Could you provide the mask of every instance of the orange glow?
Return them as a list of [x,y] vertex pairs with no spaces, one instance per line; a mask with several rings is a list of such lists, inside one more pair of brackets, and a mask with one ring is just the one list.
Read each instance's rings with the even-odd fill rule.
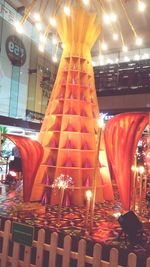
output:
[[[62,174],[72,176],[74,183],[74,189],[71,193],[71,204],[82,206],[85,199],[85,193],[87,189],[84,182],[88,179],[88,187],[92,190],[92,182],[94,173],[96,152],[96,144],[98,129],[97,120],[99,116],[99,110],[95,87],[93,68],[91,62],[91,56],[90,51],[100,32],[101,28],[96,19],[96,13],[90,13],[83,9],[71,9],[71,16],[67,17],[63,12],[57,19],[57,29],[64,47],[57,76],[42,126],[40,134],[40,141],[44,148],[44,154],[43,159],[36,176],[32,191],[31,200],[35,201],[41,199],[44,187],[42,184],[45,176],[48,175],[52,183]],[[96,166],[97,178],[97,187],[96,202],[103,202],[102,178],[99,172],[99,166]],[[59,191],[57,188],[51,195],[51,204],[57,204],[61,201]],[[106,195],[112,196],[112,190],[111,193]],[[107,183],[110,184],[110,179]]]

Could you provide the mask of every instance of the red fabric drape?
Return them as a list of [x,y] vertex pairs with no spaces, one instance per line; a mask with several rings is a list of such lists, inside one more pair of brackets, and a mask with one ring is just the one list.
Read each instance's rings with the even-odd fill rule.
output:
[[43,155],[43,149],[42,145],[38,142],[29,138],[25,137],[6,134],[5,136],[15,143],[18,148],[19,151],[22,159],[22,163],[23,183],[23,198],[25,202],[28,202],[29,201],[32,188],[33,184],[36,174],[38,168],[42,159]]
[[132,185],[133,173],[131,169],[134,161],[134,156],[138,142],[142,133],[144,129],[148,123],[148,113],[126,113],[115,116],[107,123],[105,128],[104,135],[109,166],[110,166],[111,174],[116,180],[123,208],[127,210],[130,209],[132,190]]

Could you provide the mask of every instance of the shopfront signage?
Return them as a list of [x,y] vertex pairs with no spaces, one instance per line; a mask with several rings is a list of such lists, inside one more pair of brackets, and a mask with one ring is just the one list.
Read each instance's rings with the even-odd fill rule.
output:
[[12,229],[12,237],[13,241],[14,241],[21,244],[29,246],[32,246],[34,231],[34,227],[33,227],[29,225],[23,224],[21,223],[13,222]]
[[13,35],[12,35],[7,38],[5,46],[7,55],[12,64],[16,66],[20,66],[24,65],[24,64],[26,60],[26,52],[25,47],[23,43],[17,36]]

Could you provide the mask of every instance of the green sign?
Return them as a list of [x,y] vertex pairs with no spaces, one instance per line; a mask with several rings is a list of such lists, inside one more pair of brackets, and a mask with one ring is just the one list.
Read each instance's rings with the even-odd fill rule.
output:
[[34,228],[31,226],[25,224],[14,222],[13,221],[12,230],[12,237],[13,241],[17,242],[24,245],[31,246],[32,246],[33,237],[34,233]]

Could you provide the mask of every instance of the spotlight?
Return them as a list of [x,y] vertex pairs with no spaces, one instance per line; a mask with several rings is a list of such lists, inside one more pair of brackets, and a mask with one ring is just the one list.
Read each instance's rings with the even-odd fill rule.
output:
[[70,16],[70,7],[66,6],[64,6],[64,13],[68,16]]
[[118,34],[117,33],[113,33],[113,40],[116,40],[114,41],[118,40]]
[[46,38],[42,33],[40,36],[40,40],[43,44],[44,43],[46,42]]
[[124,45],[122,48],[123,53],[124,52],[127,52],[128,51],[128,47]]
[[52,27],[56,27],[56,22],[55,18],[50,18],[50,24]]
[[128,240],[132,243],[138,243],[136,242],[141,241],[141,239],[143,232],[143,228],[142,224],[138,218],[133,211],[130,211],[125,214],[120,216],[118,219],[118,221],[122,229],[121,235],[124,232],[127,236]]
[[138,8],[140,12],[144,12],[146,8],[146,4],[144,2],[140,1],[139,0],[138,7]]
[[116,14],[112,13],[110,14],[110,18],[112,22],[116,22],[117,18]]
[[42,24],[40,22],[36,22],[35,25],[35,26],[39,32],[40,31],[42,30]]
[[89,0],[82,0],[84,5],[89,5]]
[[43,53],[44,51],[44,46],[43,45],[39,45],[39,51]]
[[110,17],[106,14],[104,14],[103,19],[105,24],[110,24]]
[[34,13],[33,18],[34,16],[35,21],[38,22],[41,20],[40,14],[38,13]]
[[55,46],[57,43],[57,38],[54,36],[52,40],[52,42]]
[[125,56],[124,59],[125,63],[126,62],[130,61],[129,57]]
[[57,63],[55,62],[57,62],[57,58],[55,54],[52,58],[53,62]]
[[136,40],[136,45],[138,46],[142,45],[143,41],[142,38],[138,37]]
[[106,43],[104,41],[101,46],[102,50],[107,50],[107,48],[108,48]]

